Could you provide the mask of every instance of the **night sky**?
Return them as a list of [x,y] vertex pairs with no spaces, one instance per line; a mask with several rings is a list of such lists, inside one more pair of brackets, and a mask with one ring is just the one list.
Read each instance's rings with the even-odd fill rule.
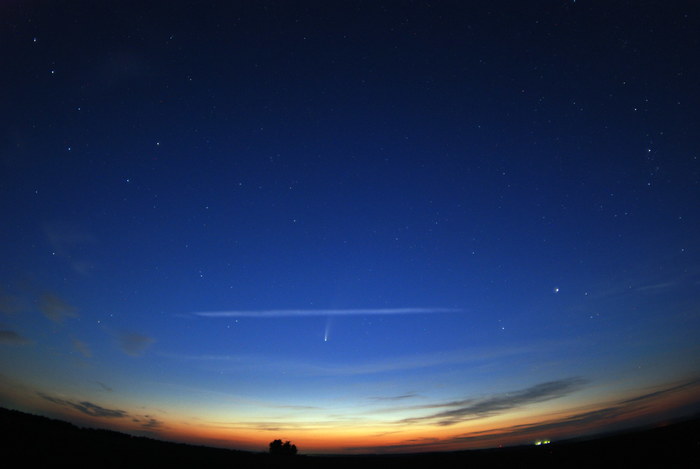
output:
[[175,2],[2,1],[0,9],[0,405],[91,426],[177,441],[263,451],[272,439],[292,440],[302,453],[402,452],[490,447],[593,434],[688,416],[700,410],[700,6],[694,1],[317,1]]

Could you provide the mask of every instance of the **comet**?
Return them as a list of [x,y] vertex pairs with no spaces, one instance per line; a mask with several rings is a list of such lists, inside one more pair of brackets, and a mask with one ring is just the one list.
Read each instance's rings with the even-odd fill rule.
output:
[[327,318],[324,335],[324,342],[328,342],[329,337],[330,333],[331,321],[331,316],[328,316]]

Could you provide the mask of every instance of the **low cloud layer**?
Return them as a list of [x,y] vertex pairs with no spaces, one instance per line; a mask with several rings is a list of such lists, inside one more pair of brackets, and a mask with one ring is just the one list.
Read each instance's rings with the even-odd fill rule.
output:
[[560,398],[579,390],[587,382],[580,378],[569,378],[560,380],[542,383],[520,390],[496,395],[481,399],[468,399],[441,404],[434,404],[425,407],[455,407],[450,409],[425,416],[405,419],[400,422],[404,424],[428,421],[432,421],[441,426],[449,426],[467,420],[472,420],[491,416],[532,404]]
[[[365,452],[430,451],[453,449],[457,447],[464,448],[465,444],[473,444],[477,446],[489,445],[506,440],[513,442],[533,441],[543,436],[568,435],[575,434],[586,428],[597,428],[620,429],[629,427],[631,418],[653,418],[653,410],[655,403],[682,392],[691,393],[700,386],[700,380],[692,379],[685,382],[671,384],[665,388],[608,404],[597,409],[577,413],[545,421],[490,429],[480,432],[468,432],[445,438],[408,439],[396,444],[383,446],[349,447],[344,449],[360,452]],[[521,405],[550,396],[552,398],[584,384],[584,380],[572,379],[540,384],[511,394],[513,398],[512,403]],[[492,407],[505,409],[508,394],[502,394],[480,402],[481,409]],[[650,412],[646,417],[640,411]]]
[[132,419],[133,422],[139,424],[143,428],[149,430],[153,430],[159,428],[163,426],[163,422],[156,419],[147,415],[142,418],[136,417]]
[[122,410],[104,408],[88,401],[80,401],[78,402],[59,398],[47,395],[48,394],[38,393],[39,396],[48,401],[61,406],[71,408],[91,417],[114,418],[123,418],[127,416],[127,412]]
[[40,397],[56,405],[78,411],[83,414],[92,417],[111,419],[124,419],[129,418],[142,429],[148,431],[153,431],[163,427],[165,424],[151,415],[133,415],[126,411],[118,409],[109,409],[88,401],[78,401],[60,398],[40,392],[36,392]]

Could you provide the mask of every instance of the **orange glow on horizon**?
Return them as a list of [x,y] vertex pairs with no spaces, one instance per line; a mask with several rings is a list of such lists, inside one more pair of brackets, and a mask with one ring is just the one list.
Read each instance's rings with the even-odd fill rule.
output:
[[[69,421],[83,427],[104,428],[136,435],[171,441],[266,453],[270,441],[277,439],[289,440],[296,444],[302,454],[317,454],[446,451],[526,444],[539,439],[558,440],[599,431],[603,428],[619,428],[628,423],[641,422],[655,415],[670,415],[673,411],[696,401],[699,385],[693,384],[663,389],[659,391],[651,390],[639,397],[628,395],[601,402],[582,404],[559,408],[555,406],[534,406],[515,412],[461,422],[454,425],[439,425],[434,423],[406,424],[383,422],[371,417],[344,425],[338,422],[318,420],[288,421],[279,427],[241,420],[237,421],[235,417],[213,419],[208,411],[199,416],[169,411],[146,411],[143,406],[113,407],[123,409],[124,416],[108,416],[88,415],[77,407],[62,405],[61,397],[51,402],[36,392],[27,393],[25,387],[16,387],[12,401],[23,403],[18,410],[31,409],[36,413]],[[622,408],[623,404],[638,401],[642,404]],[[604,420],[588,417],[605,414]],[[4,393],[7,398],[9,386],[5,386]],[[623,410],[605,413],[618,408]],[[153,425],[146,425],[151,418]]]

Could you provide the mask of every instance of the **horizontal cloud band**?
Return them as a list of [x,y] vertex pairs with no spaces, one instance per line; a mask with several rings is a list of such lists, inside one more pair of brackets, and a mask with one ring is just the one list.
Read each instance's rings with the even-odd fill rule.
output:
[[220,318],[233,317],[291,317],[314,316],[337,316],[360,315],[393,315],[416,314],[457,313],[462,312],[462,309],[448,308],[379,308],[375,309],[299,309],[277,310],[261,310],[257,311],[247,310],[217,311],[219,312],[197,312],[192,314],[203,317],[216,317]]

